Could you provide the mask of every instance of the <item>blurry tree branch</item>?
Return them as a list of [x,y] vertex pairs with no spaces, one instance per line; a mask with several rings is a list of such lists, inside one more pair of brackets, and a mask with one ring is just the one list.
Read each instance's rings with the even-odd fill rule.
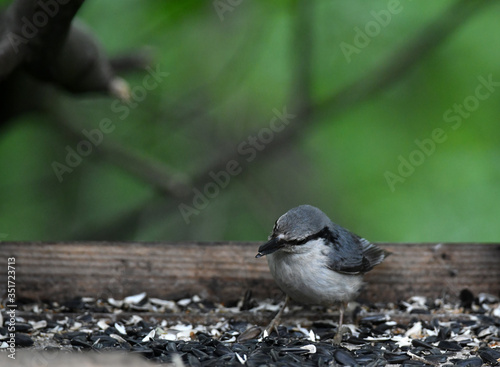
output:
[[192,188],[189,183],[189,179],[185,174],[175,170],[164,163],[150,157],[145,157],[139,152],[134,152],[128,147],[124,147],[118,143],[108,142],[104,142],[97,148],[105,159],[125,171],[149,184],[163,195],[167,195],[178,199],[183,198],[190,193]]
[[[184,128],[189,125],[197,125],[198,122],[206,120],[206,104],[212,89],[224,89],[236,93],[238,89],[243,87],[245,77],[252,72],[252,67],[258,63],[259,52],[255,52],[255,45],[260,45],[264,43],[270,29],[262,24],[258,24],[248,31],[235,49],[233,53],[220,68],[218,72],[209,80],[174,99],[166,101],[167,105],[164,110],[166,112],[160,116],[161,121],[169,121],[170,128]],[[247,61],[250,67],[242,68],[236,68],[243,60]],[[226,32],[230,32],[229,28]]]
[[89,223],[81,223],[78,228],[73,229],[69,235],[68,240],[78,239],[80,241],[94,241],[103,239],[117,241],[121,240],[128,241],[133,238],[137,230],[140,226],[147,212],[151,218],[165,218],[165,210],[169,208],[169,201],[163,197],[159,197],[156,195],[144,201],[127,212],[119,214],[103,225],[89,229]]
[[144,70],[148,66],[152,65],[152,52],[148,47],[139,50],[121,54],[113,56],[109,61],[112,68],[115,72],[125,72],[139,70]]
[[38,0],[14,0],[0,15],[0,105],[2,112],[0,122],[31,109],[43,109],[44,93],[48,85],[53,85],[73,93],[84,93],[88,92],[109,93],[123,99],[129,99],[129,88],[126,82],[115,75],[113,67],[101,48],[99,43],[90,30],[80,22],[72,21],[84,0],[73,0],[62,4],[54,1]]
[[[266,147],[262,155],[267,157],[284,149],[289,145],[295,143],[295,139],[302,137],[305,129],[310,128],[321,122],[321,116],[336,117],[357,105],[366,101],[377,93],[397,82],[417,64],[440,45],[457,29],[475,14],[480,9],[493,2],[485,0],[479,1],[459,0],[436,19],[380,66],[375,68],[352,83],[325,100],[318,103],[302,106],[292,99],[291,113],[297,115],[286,129],[275,135],[273,142]],[[209,172],[222,170],[229,160],[239,160],[239,154],[235,148],[229,152],[225,153],[194,175],[193,180],[193,186],[203,186]],[[309,69],[301,64],[307,65],[307,60],[300,60],[297,70],[304,69],[304,71],[298,73],[298,80],[305,79],[296,85],[307,88],[310,78],[306,77]],[[242,160],[241,164],[245,170],[246,161]],[[311,54],[311,50],[306,49],[307,53]],[[297,42],[295,37],[295,41],[299,46],[301,42]]]
[[[322,101],[314,103],[310,99],[311,73],[311,27],[307,13],[296,19],[295,25],[297,32],[293,38],[292,48],[299,58],[294,70],[297,76],[294,87],[301,89],[294,91],[290,99],[290,110],[295,116],[285,130],[275,135],[273,142],[267,146],[257,159],[271,156],[294,144],[306,129],[322,121],[321,116],[336,117],[371,98],[378,92],[390,87],[439,46],[455,31],[482,8],[494,2],[484,0],[480,1],[460,0],[452,5],[384,63]],[[148,200],[129,213],[107,224],[102,228],[114,228],[116,232],[105,231],[107,235],[114,239],[127,237],[127,228],[131,228],[129,223],[139,220],[143,211],[156,212],[155,219],[161,222],[169,214],[164,200]],[[236,147],[226,150],[192,176],[193,187],[202,187],[213,180],[208,173],[224,170],[228,161],[235,160],[239,162],[244,175],[250,163],[242,159]],[[169,211],[177,210],[177,204],[184,202],[190,203],[192,193],[188,193],[185,197],[177,197],[173,200],[167,200]],[[304,1],[298,0],[296,11],[312,12]],[[104,232],[98,230],[95,234]],[[95,239],[91,233],[89,237]]]
[[[109,136],[94,148],[101,154],[92,157],[106,161],[121,169],[136,178],[146,183],[160,194],[175,198],[182,199],[191,192],[191,187],[188,177],[183,173],[177,171],[166,164],[150,157],[145,156],[139,152],[135,152],[129,147],[125,147],[118,143],[111,141]],[[80,130],[76,125],[68,122],[75,118],[71,116],[61,116],[61,111],[53,111],[53,119],[59,127],[77,143],[89,139]]]
[[[306,126],[310,122],[313,110],[311,109],[312,103],[311,89],[312,87],[312,58],[314,41],[313,24],[314,3],[306,0],[297,0],[291,3],[295,6],[291,11],[294,16],[294,22],[293,33],[291,41],[291,57],[294,61],[292,68],[292,72],[295,77],[293,83],[289,97],[290,103],[285,109],[295,116],[289,120],[292,122],[282,131],[275,135],[273,142],[267,146],[263,152],[266,156],[272,154],[269,152],[278,151],[290,142],[290,138],[296,134],[302,126]],[[193,182],[194,186],[204,186],[210,172],[217,172],[225,169],[227,162],[231,160],[241,161],[241,165],[244,171],[249,162],[240,159],[241,154],[236,149],[236,145],[229,148],[211,163],[206,166],[201,168],[193,176]],[[258,131],[249,132],[248,136],[256,136]]]
[[294,62],[292,73],[295,77],[291,90],[293,94],[289,97],[292,105],[293,112],[306,117],[312,104],[312,72],[312,58],[314,50],[314,17],[315,1],[297,0],[291,3],[295,6],[292,10],[294,17],[294,26],[292,40],[292,58]]
[[[65,40],[72,20],[84,0],[76,0],[62,6],[56,5],[55,7],[50,5],[46,9],[47,1],[38,2],[34,0],[15,0],[0,16],[2,26],[0,30],[0,81],[20,65],[26,63],[29,68],[37,72],[42,72],[42,63],[46,62],[58,52]],[[45,14],[39,18],[35,20],[36,14]],[[51,22],[47,13],[51,13]]]
[[329,116],[338,114],[350,108],[354,105],[363,102],[371,97],[376,93],[390,86],[399,80],[429,54],[437,48],[461,26],[462,26],[480,10],[485,7],[499,2],[498,1],[478,0],[474,1],[466,0],[458,0],[432,22],[420,31],[413,39],[406,43],[387,61],[333,95],[311,106],[315,113]]

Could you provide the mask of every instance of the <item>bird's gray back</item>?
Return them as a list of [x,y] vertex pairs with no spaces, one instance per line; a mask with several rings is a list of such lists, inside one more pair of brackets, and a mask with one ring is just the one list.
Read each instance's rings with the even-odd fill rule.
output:
[[329,257],[328,267],[333,270],[338,272],[352,274],[362,274],[368,272],[375,266],[381,263],[388,254],[387,252],[374,245],[365,239],[358,236],[337,224],[331,222],[330,232],[331,238],[328,245],[330,249],[324,253]]

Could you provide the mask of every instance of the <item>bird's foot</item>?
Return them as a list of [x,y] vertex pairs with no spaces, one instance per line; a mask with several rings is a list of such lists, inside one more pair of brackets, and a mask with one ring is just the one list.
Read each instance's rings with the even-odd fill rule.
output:
[[348,327],[345,327],[343,326],[339,328],[333,340],[333,344],[338,345],[342,342],[343,336],[345,334],[349,332],[350,331]]
[[280,320],[275,318],[276,319],[273,319],[265,329],[264,331],[269,335],[273,332],[271,331],[275,331],[278,336],[279,336],[278,328]]
[[279,336],[278,328],[281,318],[281,316],[289,300],[289,298],[287,294],[286,296],[283,304],[280,308],[278,312],[267,327],[266,328],[265,330],[269,336],[273,330],[276,331],[277,335]]

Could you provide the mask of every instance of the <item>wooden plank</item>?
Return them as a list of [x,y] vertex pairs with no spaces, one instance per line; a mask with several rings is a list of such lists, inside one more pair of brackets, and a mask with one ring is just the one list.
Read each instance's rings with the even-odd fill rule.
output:
[[[80,296],[88,296],[102,298],[112,297],[117,299],[145,291],[149,296],[167,299],[177,299],[195,294],[220,302],[227,302],[239,299],[249,288],[257,298],[277,297],[281,294],[270,275],[265,258],[254,259],[259,243],[235,243],[231,242],[211,243],[136,243],[81,242],[77,243],[26,243],[4,242],[0,244],[0,275],[0,296],[5,297],[7,285],[6,272],[8,257],[15,257],[16,266],[16,299],[45,300],[65,300]],[[416,295],[439,297],[446,295],[457,296],[462,289],[468,288],[475,294],[482,292],[500,295],[500,244],[397,244],[379,243],[378,245],[393,253],[385,262],[366,275],[366,289],[360,296],[361,300],[373,302],[395,302]]]

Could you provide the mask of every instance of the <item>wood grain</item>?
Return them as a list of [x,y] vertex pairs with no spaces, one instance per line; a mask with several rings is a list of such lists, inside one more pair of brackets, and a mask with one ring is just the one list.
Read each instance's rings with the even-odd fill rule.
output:
[[[281,293],[273,281],[264,258],[254,259],[259,243],[224,242],[216,243],[118,243],[96,242],[74,243],[24,243],[2,242],[0,246],[0,286],[0,297],[5,298],[7,285],[7,258],[16,257],[16,298],[34,300],[67,300],[78,296],[111,297],[118,299],[145,291],[149,296],[167,299],[176,299],[197,294],[215,301],[226,302],[237,300],[249,289],[256,298],[279,297]],[[500,244],[400,244],[378,243],[379,246],[393,253],[385,262],[366,275],[366,287],[359,298],[364,301],[375,302],[395,302],[417,295],[436,297],[447,295],[455,297],[466,287],[475,294],[482,292],[500,295]]]

